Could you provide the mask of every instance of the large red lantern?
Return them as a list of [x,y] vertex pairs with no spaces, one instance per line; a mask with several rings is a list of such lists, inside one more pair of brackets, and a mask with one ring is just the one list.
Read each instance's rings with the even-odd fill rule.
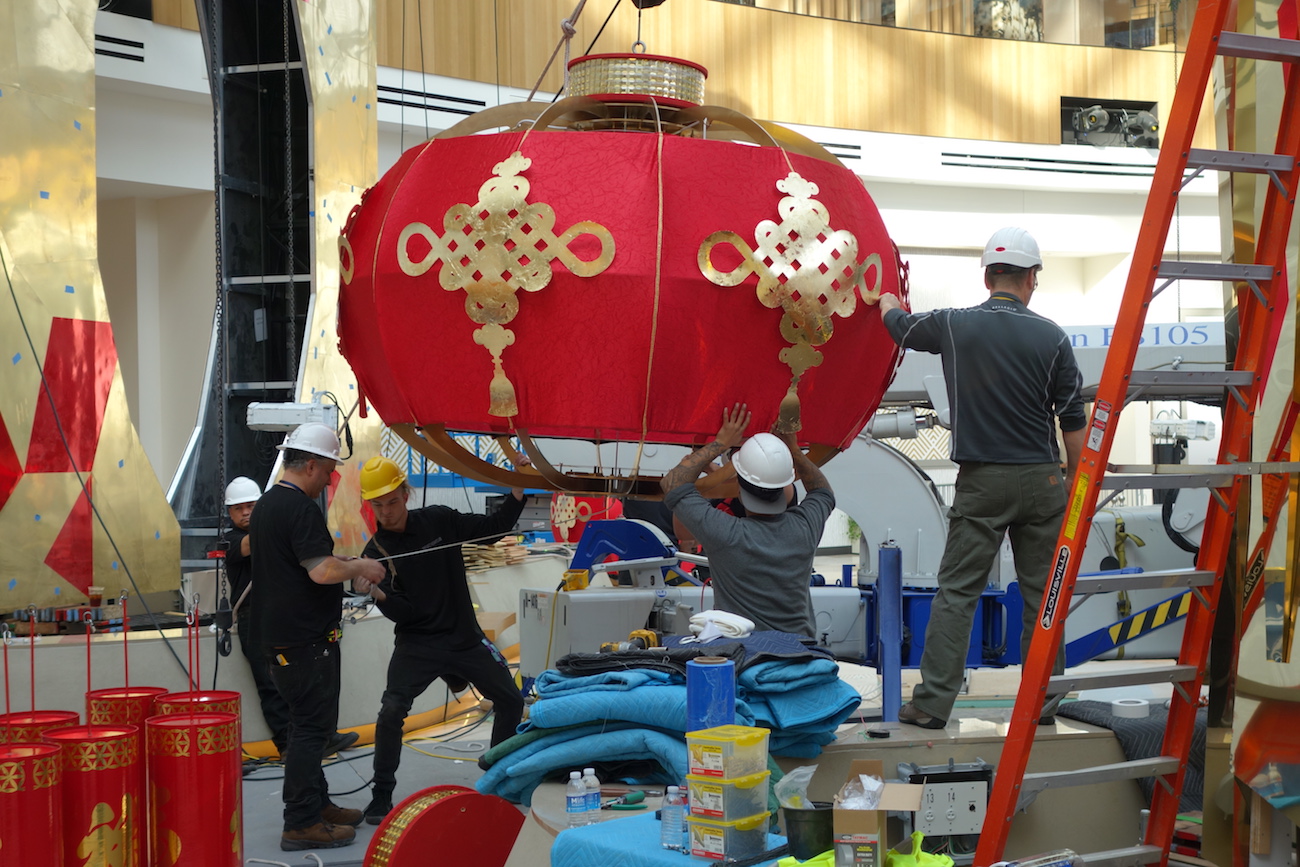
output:
[[905,293],[897,252],[861,180],[817,144],[783,128],[723,108],[701,106],[704,71],[691,63],[646,55],[600,55],[574,61],[568,98],[557,103],[510,105],[481,112],[404,155],[356,207],[341,236],[340,344],[366,397],[389,426],[443,467],[494,483],[539,485],[538,475],[507,472],[460,449],[448,430],[518,436],[548,488],[656,496],[658,479],[624,469],[565,474],[547,461],[536,438],[692,445],[716,434],[724,405],[745,400],[760,427],[779,419],[820,463],[850,443],[875,411],[898,357],[874,307],[882,293]]

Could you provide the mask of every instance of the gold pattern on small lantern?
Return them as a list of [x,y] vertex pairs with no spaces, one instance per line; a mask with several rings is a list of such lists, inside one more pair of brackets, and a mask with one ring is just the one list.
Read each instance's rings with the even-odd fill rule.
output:
[[[798,384],[805,371],[822,363],[823,355],[814,348],[828,342],[833,332],[833,316],[849,317],[855,310],[859,293],[866,303],[878,303],[883,272],[881,256],[874,252],[857,262],[858,240],[849,230],[832,230],[829,211],[813,197],[818,194],[818,186],[792,171],[775,186],[787,195],[777,204],[781,221],[762,220],[755,229],[755,250],[736,232],[724,230],[711,233],[699,247],[698,262],[701,273],[717,286],[734,287],[753,274],[758,274],[757,297],[764,306],[784,309],[780,324],[781,335],[790,345],[778,356],[791,370],[792,380],[779,408],[778,429],[789,433],[801,429]],[[711,262],[711,251],[720,244],[731,244],[741,256],[743,262],[730,272],[719,271]],[[875,273],[871,287],[865,285],[868,272]]]
[[[457,204],[448,209],[443,220],[445,234],[439,237],[425,222],[408,223],[399,236],[397,254],[401,270],[409,276],[419,277],[440,261],[439,283],[446,291],[466,290],[466,311],[471,320],[482,326],[474,331],[474,341],[491,353],[494,374],[489,389],[489,414],[509,418],[519,413],[514,385],[505,373],[502,354],[515,340],[515,333],[506,327],[520,311],[516,291],[538,292],[552,282],[551,260],[558,259],[577,277],[595,276],[607,269],[614,259],[614,240],[607,228],[590,221],[577,222],[558,237],[555,233],[556,214],[550,205],[528,203],[529,181],[520,175],[532,165],[530,160],[517,151],[493,168],[494,177],[482,184],[476,205]],[[568,246],[581,235],[592,235],[601,242],[601,254],[592,261],[581,260]],[[426,240],[430,249],[418,262],[411,259],[407,243],[416,235]]]

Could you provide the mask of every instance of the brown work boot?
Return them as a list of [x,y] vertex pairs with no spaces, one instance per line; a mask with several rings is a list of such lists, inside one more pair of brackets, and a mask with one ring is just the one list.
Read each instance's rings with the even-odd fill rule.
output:
[[355,840],[355,830],[352,826],[331,824],[324,822],[320,822],[312,826],[303,829],[284,831],[281,837],[280,848],[285,851],[292,851],[312,849],[337,848],[352,844]]
[[365,813],[358,809],[346,808],[330,803],[322,810],[321,817],[325,823],[336,825],[358,826],[363,822]]
[[946,721],[938,719],[927,714],[910,701],[901,707],[898,713],[898,718],[900,722],[917,726],[927,729],[943,729],[946,725]]

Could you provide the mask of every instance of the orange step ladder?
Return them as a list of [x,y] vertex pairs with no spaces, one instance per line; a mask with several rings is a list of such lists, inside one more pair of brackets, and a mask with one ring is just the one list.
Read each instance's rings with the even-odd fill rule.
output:
[[[1180,78],[1169,115],[1121,307],[1091,417],[1088,438],[1074,478],[1054,560],[994,783],[973,864],[985,867],[1001,860],[1014,815],[1044,789],[1153,776],[1157,780],[1144,840],[1134,846],[1082,855],[1089,867],[1132,867],[1167,863],[1210,643],[1213,620],[1233,532],[1235,507],[1248,475],[1278,475],[1292,471],[1292,464],[1250,462],[1253,421],[1263,383],[1259,372],[1271,363],[1270,319],[1282,308],[1271,299],[1286,291],[1285,251],[1300,175],[1300,113],[1295,102],[1300,79],[1300,41],[1247,35],[1223,30],[1231,0],[1201,0],[1197,9]],[[1047,699],[1070,691],[1172,681],[1174,689],[1160,757],[1061,772],[1026,774],[1038,720]],[[1196,600],[1189,611],[1177,665],[1103,674],[1051,676],[1073,595],[1152,587],[1191,588]],[[1212,495],[1195,569],[1078,579],[1079,563],[1102,490],[1209,486]],[[1146,387],[1179,384],[1227,389],[1219,462],[1207,467],[1115,467],[1107,462],[1120,410]],[[1236,288],[1241,333],[1233,369],[1225,371],[1134,371],[1133,366],[1151,299],[1175,280],[1231,281]],[[1206,169],[1269,175],[1254,264],[1229,264],[1168,261],[1162,258],[1179,193],[1188,180]],[[1274,154],[1203,150],[1191,147],[1196,123],[1217,56],[1283,62],[1284,93]]]

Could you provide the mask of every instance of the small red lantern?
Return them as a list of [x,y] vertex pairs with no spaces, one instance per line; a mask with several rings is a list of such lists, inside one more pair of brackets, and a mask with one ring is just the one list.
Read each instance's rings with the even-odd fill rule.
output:
[[[703,442],[717,432],[723,406],[743,399],[763,427],[779,418],[820,463],[849,444],[877,408],[899,356],[873,307],[882,293],[905,293],[896,251],[862,182],[820,146],[788,130],[725,109],[701,105],[704,70],[681,60],[637,54],[582,57],[572,64],[571,96],[553,105],[526,103],[486,110],[406,153],[356,207],[341,235],[340,346],[380,417],[418,450],[446,468],[498,484],[544,486],[567,491],[658,496],[657,480],[632,467],[565,473],[547,461],[537,437],[686,445]],[[447,431],[518,436],[537,472],[511,473],[467,453]]]
[[240,867],[243,863],[242,794],[242,762],[239,717],[231,713],[201,711],[155,716],[146,721],[146,742],[149,779],[148,798],[150,863],[155,867],[194,865],[198,867]]
[[143,863],[146,844],[144,829],[143,757],[139,750],[138,728],[129,725],[113,726],[87,725],[46,731],[44,741],[59,745],[63,784],[63,845],[66,864],[96,867]]
[[64,867],[62,766],[59,745],[42,743],[13,743],[0,746],[0,847],[5,863],[33,867]]

